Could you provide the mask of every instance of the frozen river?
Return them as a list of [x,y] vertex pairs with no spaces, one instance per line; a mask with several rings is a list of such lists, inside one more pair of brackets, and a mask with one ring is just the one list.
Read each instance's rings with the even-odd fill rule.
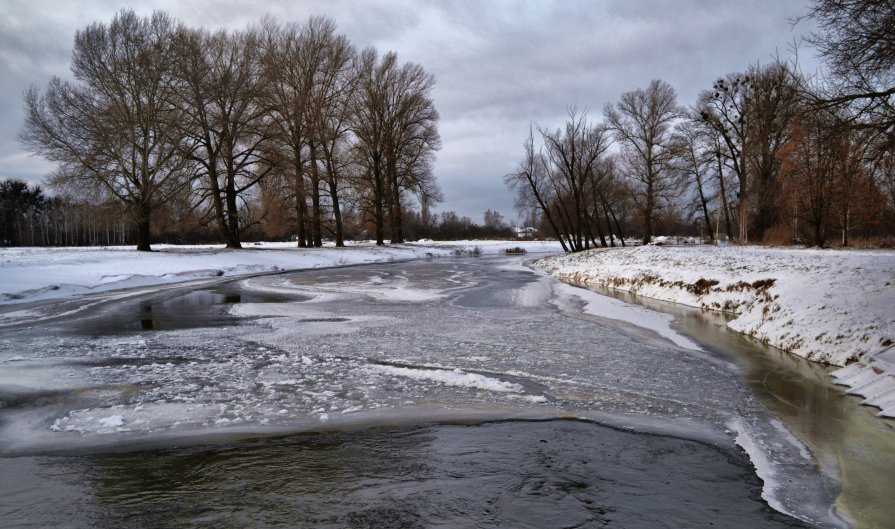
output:
[[722,347],[682,347],[653,332],[588,315],[579,299],[550,278],[526,267],[520,257],[439,259],[260,276],[236,281],[32,307],[33,322],[0,328],[0,526],[169,527],[601,527],[788,527],[845,525],[832,506],[840,488],[836,470],[818,471],[816,459],[759,400],[748,368]]

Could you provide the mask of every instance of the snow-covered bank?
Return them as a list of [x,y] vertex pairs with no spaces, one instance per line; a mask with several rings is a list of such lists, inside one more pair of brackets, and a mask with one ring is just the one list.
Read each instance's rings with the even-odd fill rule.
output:
[[736,314],[728,326],[732,329],[755,337],[765,343],[818,362],[847,367],[832,374],[838,383],[852,387],[850,392],[867,397],[866,403],[882,409],[881,415],[895,417],[895,251],[822,250],[784,249],[756,247],[675,246],[645,246],[629,248],[603,249],[542,259],[539,264],[556,277],[602,288],[622,290],[650,298]]
[[66,298],[91,293],[130,288],[177,283],[189,280],[270,272],[414,259],[472,253],[495,254],[518,246],[529,252],[561,251],[558,243],[531,241],[472,241],[440,242],[422,241],[417,243],[378,247],[372,244],[353,244],[345,248],[296,248],[294,243],[249,243],[244,250],[227,250],[221,245],[202,245],[184,246],[156,245],[152,253],[136,252],[133,247],[30,248],[0,248],[0,305]]

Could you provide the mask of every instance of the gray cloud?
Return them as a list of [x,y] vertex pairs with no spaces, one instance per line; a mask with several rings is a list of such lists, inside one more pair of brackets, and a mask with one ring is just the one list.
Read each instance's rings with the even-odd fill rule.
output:
[[[503,187],[502,176],[515,168],[531,120],[551,128],[560,125],[570,105],[589,110],[593,120],[599,119],[605,106],[626,91],[645,86],[652,79],[664,79],[676,88],[681,104],[689,104],[718,77],[757,62],[770,62],[776,53],[787,59],[789,44],[811,28],[801,25],[792,30],[790,20],[806,11],[801,2],[757,1],[515,1],[391,1],[307,0],[296,2],[146,0],[136,10],[143,15],[160,8],[191,26],[243,28],[268,13],[282,20],[303,20],[314,13],[330,16],[358,48],[374,46],[381,51],[395,50],[401,59],[418,62],[437,77],[434,99],[441,115],[440,131],[444,143],[434,170],[447,198],[438,211],[453,210],[479,221],[485,208],[499,209],[506,218],[514,218],[513,199]],[[24,154],[15,138],[22,122],[22,94],[30,84],[43,86],[52,75],[67,76],[73,34],[93,21],[109,22],[121,4],[94,1],[89,8],[70,2],[5,0],[0,9],[0,178],[23,178],[36,183],[53,168],[49,164]],[[802,59],[808,69],[813,69],[813,57],[803,51]]]

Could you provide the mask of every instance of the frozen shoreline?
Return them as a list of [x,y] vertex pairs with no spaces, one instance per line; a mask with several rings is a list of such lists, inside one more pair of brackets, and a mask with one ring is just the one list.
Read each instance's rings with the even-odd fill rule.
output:
[[228,250],[222,245],[154,245],[154,252],[136,252],[133,247],[34,247],[0,248],[0,306],[31,302],[70,298],[93,293],[139,287],[174,284],[192,280],[272,272],[308,269],[448,256],[473,252],[477,248],[481,254],[499,254],[508,248],[521,247],[532,253],[562,251],[558,243],[534,241],[453,241],[447,242],[421,241],[399,245],[377,246],[371,243],[350,243],[346,248],[297,248],[295,243],[247,243],[243,250]]
[[727,326],[773,346],[814,361],[843,367],[832,375],[838,384],[850,386],[849,392],[865,397],[865,403],[880,408],[880,416],[895,417],[895,252],[883,251],[778,249],[774,247],[652,246],[605,249],[545,258],[537,263],[557,278],[710,310],[720,310],[737,315]]

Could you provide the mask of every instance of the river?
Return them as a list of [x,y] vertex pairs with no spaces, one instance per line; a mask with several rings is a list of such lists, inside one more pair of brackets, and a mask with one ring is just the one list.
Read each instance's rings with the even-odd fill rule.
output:
[[[748,362],[756,347],[724,344],[717,326],[701,330],[682,315],[677,323],[703,346],[698,350],[679,347],[653,332],[587,314],[578,299],[556,288],[558,282],[524,265],[525,257],[452,258],[286,273],[35,306],[33,322],[0,330],[0,526],[151,527],[785,527],[869,525],[892,508],[874,503],[866,514],[841,499],[852,483],[827,450],[816,450],[798,422],[820,429],[850,428],[811,406],[787,415],[774,407],[756,379],[780,368]],[[892,430],[879,421],[880,442],[868,443],[869,457],[889,458]],[[790,376],[789,385],[811,385]]]

